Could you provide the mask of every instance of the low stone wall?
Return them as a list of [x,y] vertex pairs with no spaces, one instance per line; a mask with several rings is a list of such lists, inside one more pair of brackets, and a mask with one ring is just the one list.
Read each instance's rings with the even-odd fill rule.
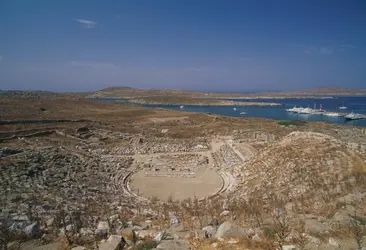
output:
[[146,172],[144,173],[146,177],[161,177],[178,178],[192,178],[196,177],[196,174],[194,172],[188,173],[181,173],[177,172],[171,173],[164,172],[160,173],[152,172]]

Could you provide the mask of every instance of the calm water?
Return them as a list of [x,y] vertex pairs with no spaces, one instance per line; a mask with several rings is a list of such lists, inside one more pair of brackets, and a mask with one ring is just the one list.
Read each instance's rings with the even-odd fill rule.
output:
[[[336,123],[349,125],[366,126],[366,119],[346,122],[343,117],[330,117],[318,115],[295,114],[286,112],[285,109],[290,108],[296,105],[298,107],[309,107],[313,108],[315,103],[319,107],[320,103],[326,111],[335,111],[347,113],[353,112],[366,115],[366,96],[358,96],[356,97],[336,97],[332,99],[252,99],[247,99],[243,101],[266,102],[274,102],[283,104],[285,106],[279,107],[237,107],[237,111],[234,111],[232,106],[185,106],[184,111],[201,112],[208,112],[222,115],[240,117],[240,112],[246,112],[248,117],[261,117],[279,120],[298,120],[321,121]],[[145,107],[156,108],[164,108],[178,110],[180,109],[178,105],[145,105]],[[339,110],[338,107],[343,105],[349,108],[345,110]],[[104,101],[115,101],[110,99],[98,99]],[[241,100],[231,99],[234,100],[239,101]]]

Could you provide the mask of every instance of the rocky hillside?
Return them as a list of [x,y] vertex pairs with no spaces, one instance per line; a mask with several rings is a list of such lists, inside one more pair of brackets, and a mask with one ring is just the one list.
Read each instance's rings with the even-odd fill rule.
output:
[[284,197],[292,199],[304,199],[307,197],[314,199],[312,205],[316,206],[318,201],[320,205],[325,196],[337,196],[344,195],[352,189],[352,185],[357,182],[358,178],[366,175],[366,168],[362,155],[354,151],[341,141],[327,135],[313,132],[292,132],[281,140],[262,150],[247,164],[242,168],[242,173],[245,177],[242,184],[246,194],[250,195],[254,193],[258,195],[262,194],[262,200],[267,199],[272,193]]

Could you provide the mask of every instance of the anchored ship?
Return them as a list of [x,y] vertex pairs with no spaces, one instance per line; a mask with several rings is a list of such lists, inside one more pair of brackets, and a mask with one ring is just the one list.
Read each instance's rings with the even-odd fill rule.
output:
[[362,115],[360,114],[358,114],[353,112],[345,116],[345,120],[356,120],[363,119]]
[[323,115],[333,117],[340,117],[345,116],[343,114],[336,112],[324,112]]

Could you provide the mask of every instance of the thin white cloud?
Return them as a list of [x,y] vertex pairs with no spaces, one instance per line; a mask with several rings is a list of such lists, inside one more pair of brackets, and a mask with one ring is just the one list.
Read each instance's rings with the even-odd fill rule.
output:
[[349,50],[356,49],[356,46],[352,44],[344,44],[329,46],[322,46],[318,47],[316,46],[312,46],[300,44],[291,44],[290,46],[294,48],[299,49],[305,53],[308,54],[328,55],[332,55],[336,53],[337,52],[343,52]]
[[303,48],[302,48],[304,53],[308,54],[312,54],[317,50],[311,47],[305,47]]
[[90,29],[94,28],[97,24],[97,22],[91,20],[79,19],[73,19],[82,25],[82,27],[89,29]]
[[117,70],[122,68],[118,65],[111,63],[107,62],[103,62],[85,61],[72,61],[70,64],[75,67],[85,67],[97,69],[113,69]]
[[329,47],[321,47],[323,48],[319,48],[319,53],[323,55],[332,55],[334,51],[334,49]]
[[325,46],[321,47],[311,46],[300,44],[292,44],[291,46],[295,48],[297,48],[301,50],[305,53],[308,54],[313,54],[328,55],[332,55],[334,52],[334,48],[329,46]]
[[338,51],[343,52],[350,50],[356,49],[356,46],[352,44],[341,44],[338,49]]
[[208,68],[206,67],[201,67],[197,68],[188,68],[185,70],[190,71],[198,71],[196,72],[208,70]]
[[339,46],[340,48],[349,49],[354,49],[357,47],[355,45],[351,44],[343,44]]

